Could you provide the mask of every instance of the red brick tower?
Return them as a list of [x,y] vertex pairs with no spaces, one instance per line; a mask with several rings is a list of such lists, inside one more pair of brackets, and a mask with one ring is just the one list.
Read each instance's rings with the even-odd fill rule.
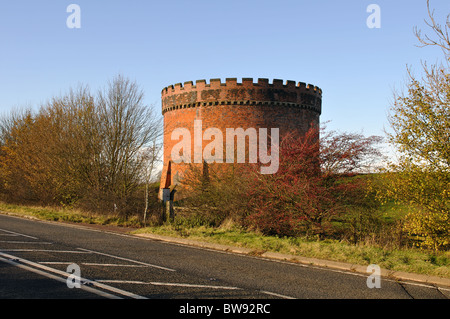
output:
[[[276,80],[275,78],[271,84],[267,79],[259,79],[255,84],[252,78],[243,78],[240,84],[236,78],[227,78],[225,83],[221,83],[221,79],[211,79],[208,85],[205,80],[198,80],[195,84],[191,81],[168,86],[162,90],[162,112],[164,116],[164,164],[161,177],[161,188],[167,188],[174,185],[179,181],[187,167],[185,163],[175,163],[171,157],[172,149],[180,140],[172,140],[172,132],[178,128],[185,128],[191,132],[192,140],[192,150],[194,150],[194,120],[201,120],[202,126],[202,136],[207,128],[216,128],[222,131],[224,136],[226,128],[241,128],[245,130],[249,128],[267,128],[270,132],[270,128],[279,128],[280,139],[288,132],[295,130],[303,134],[313,125],[319,125],[319,117],[321,113],[322,90],[318,87],[300,82]],[[202,147],[204,148],[208,141],[204,141]]]

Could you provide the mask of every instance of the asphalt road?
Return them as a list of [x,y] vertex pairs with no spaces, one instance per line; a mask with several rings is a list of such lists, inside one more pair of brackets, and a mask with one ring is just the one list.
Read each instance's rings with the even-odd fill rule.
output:
[[[101,231],[79,226],[24,219],[0,214],[0,299],[112,299],[116,298],[135,299],[218,299],[270,301],[269,299],[445,299],[450,297],[450,287],[439,287],[413,282],[399,282],[381,277],[381,288],[368,288],[367,275],[335,270],[193,247],[117,233]],[[79,268],[79,273],[73,271],[68,265]],[[79,283],[80,287],[68,288]],[[199,307],[198,311],[207,310]],[[261,304],[259,310],[263,311]]]

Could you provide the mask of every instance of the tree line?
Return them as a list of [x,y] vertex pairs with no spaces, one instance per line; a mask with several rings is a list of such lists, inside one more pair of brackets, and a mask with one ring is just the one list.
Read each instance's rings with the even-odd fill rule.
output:
[[81,85],[76,89],[72,89],[65,95],[54,97],[43,105],[36,111],[29,109],[15,110],[1,118],[0,125],[0,192],[5,200],[22,203],[32,203],[46,205],[76,206],[90,211],[106,213],[111,212],[125,216],[147,209],[145,186],[149,184],[161,151],[161,121],[152,107],[145,104],[143,90],[134,82],[118,74],[94,95],[88,86]]

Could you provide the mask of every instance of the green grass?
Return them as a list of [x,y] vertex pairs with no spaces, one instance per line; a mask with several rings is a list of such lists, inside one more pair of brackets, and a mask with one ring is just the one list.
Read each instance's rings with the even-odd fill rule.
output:
[[119,216],[94,214],[74,209],[54,207],[28,206],[4,203],[0,201],[0,211],[16,214],[17,215],[35,218],[42,220],[52,221],[69,222],[90,224],[107,225],[130,227],[136,227],[140,226],[140,222],[135,218],[124,219],[123,217]]
[[[398,249],[390,247],[382,247],[367,243],[361,243],[356,245],[341,241],[328,239],[319,241],[300,237],[285,237],[265,236],[257,232],[245,230],[228,221],[224,223],[219,227],[210,227],[191,224],[179,219],[176,223],[159,226],[140,228],[132,233],[150,233],[175,237],[187,238],[207,242],[249,248],[260,254],[267,251],[345,262],[362,265],[376,264],[383,268],[391,270],[417,273],[450,278],[450,252],[439,252],[429,251],[416,248],[406,248]],[[137,218],[124,219],[117,216],[105,216],[87,213],[78,210],[47,207],[14,205],[0,202],[0,211],[46,220],[120,226],[131,226],[138,227],[140,223]],[[388,217],[389,212],[385,211]]]

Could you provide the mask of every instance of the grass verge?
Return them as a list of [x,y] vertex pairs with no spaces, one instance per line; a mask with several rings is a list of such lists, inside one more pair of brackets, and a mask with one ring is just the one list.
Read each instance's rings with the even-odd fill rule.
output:
[[129,227],[140,227],[140,221],[134,217],[126,219],[120,216],[109,215],[105,216],[104,215],[94,214],[74,209],[53,207],[28,206],[4,203],[0,201],[0,211],[11,213],[22,216],[36,218],[41,220],[69,222],[90,224],[105,225]]

